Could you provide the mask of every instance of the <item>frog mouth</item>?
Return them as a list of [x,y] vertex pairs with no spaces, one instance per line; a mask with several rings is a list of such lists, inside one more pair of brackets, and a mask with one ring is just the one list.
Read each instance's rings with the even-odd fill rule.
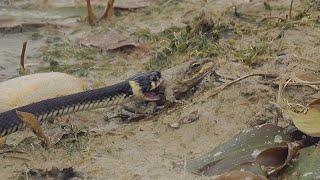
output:
[[160,97],[154,92],[147,92],[142,94],[144,95],[144,100],[147,101],[159,101],[160,99]]

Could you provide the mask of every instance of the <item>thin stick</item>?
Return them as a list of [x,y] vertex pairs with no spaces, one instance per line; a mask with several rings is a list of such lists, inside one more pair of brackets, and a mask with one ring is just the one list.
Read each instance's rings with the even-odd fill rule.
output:
[[88,17],[88,21],[91,26],[94,26],[95,24],[95,19],[96,19],[92,9],[91,2],[91,0],[87,0],[87,5]]
[[292,12],[293,4],[293,0],[291,0],[291,2],[289,12],[289,18],[291,21],[292,17]]
[[107,7],[103,15],[101,16],[100,21],[104,20],[108,20],[113,16],[114,6],[113,8],[114,0],[109,0],[107,6]]
[[0,154],[16,153],[19,154],[26,154],[27,152],[21,150],[9,149],[11,150],[6,150],[0,151]]
[[22,157],[14,156],[4,155],[5,158],[9,158],[18,160],[27,161],[32,161],[30,159]]
[[289,79],[285,82],[285,83],[283,87],[284,90],[287,86],[292,80],[292,78],[291,78]]
[[213,94],[212,94],[207,97],[212,97],[216,95],[228,87],[236,83],[249,77],[258,76],[273,78],[275,78],[279,76],[278,74],[262,73],[253,73],[255,74],[250,74],[239,78],[232,81],[226,84],[220,86],[214,89],[214,90]]
[[[313,86],[320,85],[320,81],[312,82],[289,82],[293,79],[289,79],[283,86],[282,88],[282,92],[287,86],[307,86],[313,89],[318,91],[320,89]],[[273,82],[269,83],[271,82],[266,83],[264,82],[259,82],[265,85],[280,86],[280,83],[275,83]]]
[[21,51],[20,62],[20,68],[24,73],[25,69],[25,54],[27,43],[27,41],[25,41],[24,43],[23,41],[22,53]]
[[302,85],[300,86],[307,85],[320,85],[320,81],[316,81],[314,82],[291,82],[287,84],[290,85],[295,85],[297,86]]

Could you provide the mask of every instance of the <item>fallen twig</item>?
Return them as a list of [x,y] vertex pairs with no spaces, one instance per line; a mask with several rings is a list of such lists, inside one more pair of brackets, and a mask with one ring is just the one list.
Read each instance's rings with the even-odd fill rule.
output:
[[260,76],[270,78],[276,78],[280,75],[277,74],[265,73],[253,73],[255,74],[251,74],[241,77],[230,82],[222,85],[218,87],[213,90],[213,94],[212,91],[208,92],[209,94],[207,98],[213,97],[214,96],[218,94],[225,89],[230,86],[236,83],[249,77],[258,76]]
[[26,154],[27,152],[21,150],[9,149],[11,150],[6,150],[0,151],[0,154],[16,153],[21,154]]
[[236,79],[232,81],[219,86],[218,87],[208,91],[204,93],[204,95],[200,98],[195,99],[193,103],[191,104],[194,104],[198,102],[206,101],[210,98],[211,98],[218,94],[228,87],[236,83],[249,77],[258,76],[260,76],[268,78],[276,78],[280,76],[278,74],[268,73],[254,73]]
[[[306,86],[317,91],[320,89],[313,86],[317,85],[320,85],[320,82],[316,81],[318,82],[288,82],[288,81],[283,85],[282,90],[282,91],[288,86]],[[278,82],[258,82],[265,85],[270,85],[275,88],[280,86],[280,83]]]
[[12,156],[5,155],[3,157],[5,158],[9,158],[18,160],[27,161],[32,161],[29,159],[24,157]]

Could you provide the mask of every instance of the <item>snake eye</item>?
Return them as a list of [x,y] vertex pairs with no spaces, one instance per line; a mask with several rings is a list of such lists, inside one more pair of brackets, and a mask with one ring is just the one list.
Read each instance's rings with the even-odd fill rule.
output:
[[152,72],[152,74],[150,76],[150,80],[154,82],[160,81],[159,80],[161,77],[161,73],[157,71],[156,71]]

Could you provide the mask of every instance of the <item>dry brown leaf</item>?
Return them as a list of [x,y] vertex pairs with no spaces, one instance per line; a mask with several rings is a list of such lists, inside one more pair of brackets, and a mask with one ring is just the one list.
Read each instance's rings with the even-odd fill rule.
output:
[[212,180],[267,180],[266,176],[256,175],[250,172],[242,171],[230,171],[232,172],[228,172],[212,178],[214,179]]
[[316,109],[320,110],[320,99],[317,99],[308,104],[308,107],[312,108],[316,108]]
[[298,152],[298,151],[301,147],[299,143],[294,142],[290,142],[287,146],[283,146],[275,147],[264,150],[257,156],[256,161],[257,164],[265,166],[269,175],[273,175],[277,173],[284,168],[287,164],[291,162],[291,160],[297,156]]
[[317,73],[313,73],[307,72],[309,73],[305,73],[297,74],[296,77],[298,79],[305,82],[316,82],[320,81],[320,79],[319,75],[315,74]]
[[115,31],[111,31],[106,33],[93,35],[78,40],[78,43],[81,45],[88,47],[94,47],[99,49],[103,51],[116,50],[121,48],[130,47],[138,47],[139,45],[138,41],[133,38],[123,35]]

